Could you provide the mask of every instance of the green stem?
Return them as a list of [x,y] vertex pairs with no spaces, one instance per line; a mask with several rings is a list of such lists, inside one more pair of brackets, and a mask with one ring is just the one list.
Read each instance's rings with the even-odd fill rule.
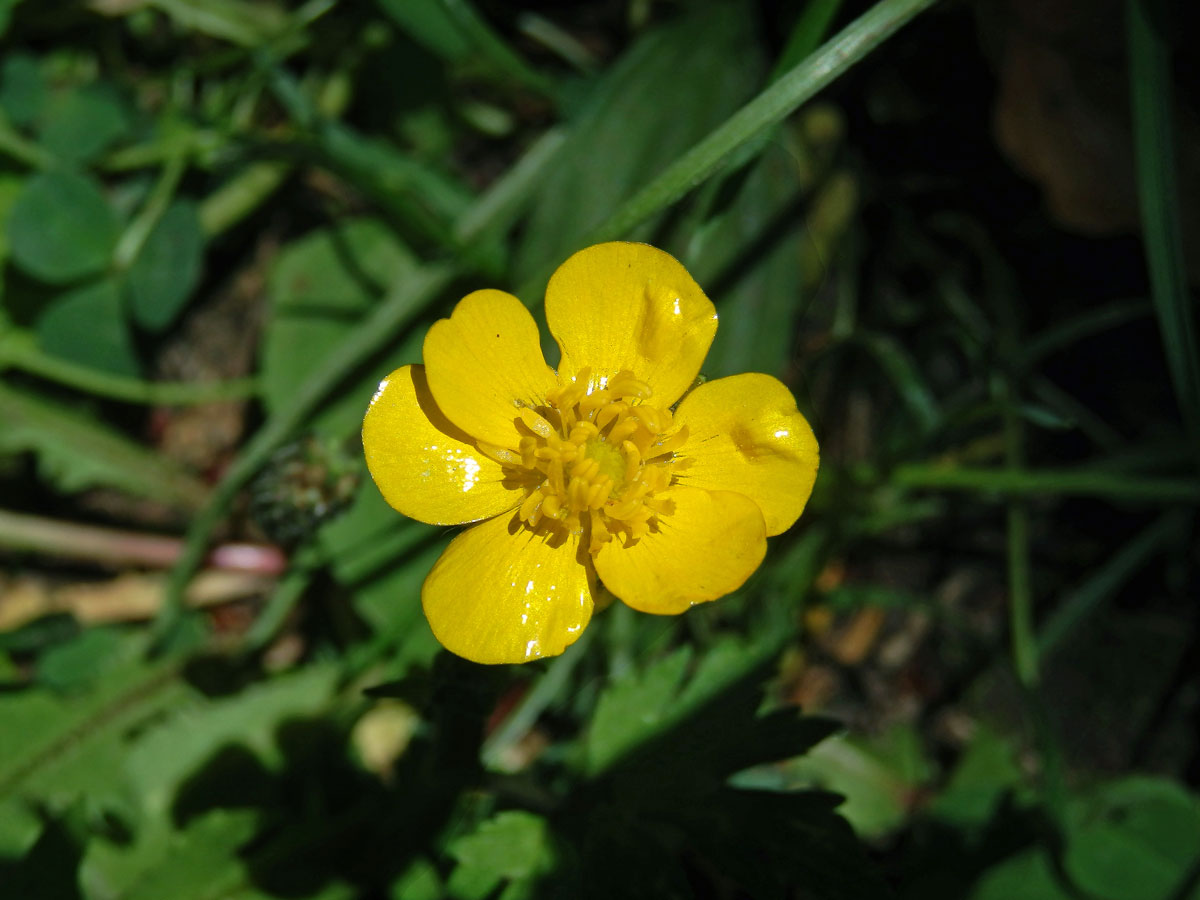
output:
[[118,272],[128,269],[137,257],[148,237],[166,210],[174,196],[186,168],[187,154],[180,152],[167,160],[159,178],[141,210],[121,235],[114,251],[113,264]]
[[33,169],[43,169],[51,167],[55,161],[53,155],[21,134],[0,110],[0,155],[5,155]]
[[889,475],[889,483],[899,487],[957,490],[996,494],[1000,496],[1093,496],[1111,500],[1123,500],[1174,505],[1200,502],[1200,481],[1188,478],[1146,477],[1096,470],[1020,470],[966,467],[949,467],[933,464],[906,464],[895,468]]
[[483,744],[481,755],[485,768],[493,769],[502,768],[503,759],[507,751],[529,731],[543,712],[565,686],[573,671],[585,654],[595,629],[585,631],[577,641],[560,656],[553,660],[544,674],[538,679],[513,710]]
[[1053,615],[1047,618],[1038,635],[1037,646],[1039,654],[1043,657],[1057,649],[1076,627],[1087,618],[1173,536],[1181,533],[1187,517],[1175,511],[1164,514],[1130,541],[1117,553],[1111,557],[1081,584],[1061,601]]
[[50,355],[41,350],[32,336],[22,331],[12,330],[0,337],[0,371],[10,367],[47,380],[97,396],[124,402],[151,405],[189,405],[243,399],[254,395],[257,387],[256,379],[246,378],[207,383],[175,382],[150,382],[106,372]]

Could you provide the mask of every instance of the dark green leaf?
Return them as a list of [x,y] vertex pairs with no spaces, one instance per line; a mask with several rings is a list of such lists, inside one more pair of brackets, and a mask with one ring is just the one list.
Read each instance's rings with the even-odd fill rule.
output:
[[502,882],[509,882],[499,897],[509,900],[531,896],[537,875],[553,867],[553,860],[545,821],[539,816],[523,811],[506,811],[481,824],[476,832],[453,841],[448,850],[458,863],[447,884],[449,895],[460,900],[485,900]]
[[187,508],[198,507],[207,495],[207,489],[200,480],[163,456],[132,440],[118,431],[79,412],[31,392],[17,391],[0,384],[0,452],[32,451],[38,454],[40,473],[64,492],[71,493],[96,485],[116,487],[137,496],[148,497]]
[[37,341],[46,352],[80,364],[121,375],[138,376],[141,368],[124,315],[120,294],[115,282],[105,279],[69,291],[59,296],[43,311],[36,324]]
[[178,201],[169,206],[148,236],[126,276],[125,284],[133,317],[138,324],[152,331],[159,331],[170,325],[185,305],[200,278],[204,249],[204,236],[195,205],[189,201]]
[[[309,235],[288,246],[277,259],[269,283],[271,310],[262,348],[264,401],[270,411],[287,407],[297,387],[365,315],[384,292],[416,268],[414,258],[385,225],[375,220],[362,219]],[[351,431],[362,416],[372,386],[363,386],[362,391],[346,391],[347,402],[334,415],[337,425],[326,419],[328,429],[341,435]],[[387,371],[370,372],[367,380],[377,382]]]
[[116,90],[109,84],[97,83],[67,90],[51,101],[41,121],[40,135],[43,146],[61,160],[74,164],[84,163],[95,158],[128,132],[130,125],[128,112]]
[[48,94],[46,85],[36,58],[25,53],[6,53],[0,68],[0,109],[14,125],[28,127],[39,117],[46,103]]
[[53,171],[31,177],[14,203],[8,222],[8,240],[13,261],[31,275],[51,284],[65,284],[102,271],[109,264],[118,236],[117,216],[106,200],[99,184],[89,177],[77,173]]
[[1158,778],[1134,776],[1106,785],[1075,804],[1068,831],[1064,866],[1076,883],[1091,896],[1108,900],[1170,900],[1190,870],[1200,859],[1200,800],[1175,782]]

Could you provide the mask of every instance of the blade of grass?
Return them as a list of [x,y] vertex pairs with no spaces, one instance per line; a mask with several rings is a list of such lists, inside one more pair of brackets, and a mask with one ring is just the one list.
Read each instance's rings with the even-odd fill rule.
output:
[[1187,516],[1177,511],[1164,514],[1127,543],[1081,584],[1064,597],[1040,629],[1037,639],[1037,652],[1043,657],[1053,653],[1080,623],[1089,617],[1126,581],[1135,573],[1174,535],[1178,534]]
[[652,215],[678,200],[717,170],[727,155],[762,131],[779,122],[859,62],[914,17],[934,4],[938,0],[882,0],[768,87],[680,158],[624,204],[592,234],[586,244],[619,238]]
[[1175,155],[1173,117],[1174,97],[1169,44],[1156,26],[1164,23],[1152,21],[1152,12],[1167,14],[1166,4],[1146,0],[1126,0],[1136,172],[1152,298],[1159,321],[1168,366],[1185,423],[1194,436],[1200,432],[1200,359],[1197,348],[1193,309],[1188,290],[1179,215],[1179,192]]
[[[581,242],[580,246],[623,238],[637,226],[676,201],[717,172],[732,153],[778,123],[858,63],[912,19],[939,0],[882,0],[760,93],[679,158],[622,205]],[[527,300],[540,294],[558,260],[548,260],[515,293]]]

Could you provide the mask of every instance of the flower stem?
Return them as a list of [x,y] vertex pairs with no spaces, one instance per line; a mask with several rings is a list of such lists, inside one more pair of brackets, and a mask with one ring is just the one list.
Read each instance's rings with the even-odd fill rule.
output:
[[[152,568],[167,568],[174,564],[182,552],[183,542],[177,538],[80,524],[0,510],[0,547],[110,565],[131,565]],[[213,568],[273,575],[281,573],[287,562],[282,551],[273,545],[227,544],[216,547],[207,557],[207,564]]]

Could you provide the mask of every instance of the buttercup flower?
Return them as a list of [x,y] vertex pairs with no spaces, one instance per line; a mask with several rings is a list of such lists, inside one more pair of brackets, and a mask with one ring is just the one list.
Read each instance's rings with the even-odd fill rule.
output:
[[799,517],[810,495],[818,465],[818,444],[787,387],[767,374],[741,374],[693,386],[717,329],[715,307],[679,262],[649,245],[615,242],[586,248],[565,261],[548,282],[545,317],[562,353],[558,373],[543,360],[535,320],[518,299],[498,290],[479,290],[461,299],[450,317],[432,325],[423,346],[424,365],[403,366],[381,382],[364,419],[363,440],[368,468],[387,502],[407,516],[435,525],[476,523],[455,538],[435,564],[421,590],[424,612],[437,639],[452,652],[480,663],[520,662],[560,653],[578,638],[590,620],[598,580],[627,605],[648,613],[675,614],[738,589],[764,559],[767,536],[783,533]]

